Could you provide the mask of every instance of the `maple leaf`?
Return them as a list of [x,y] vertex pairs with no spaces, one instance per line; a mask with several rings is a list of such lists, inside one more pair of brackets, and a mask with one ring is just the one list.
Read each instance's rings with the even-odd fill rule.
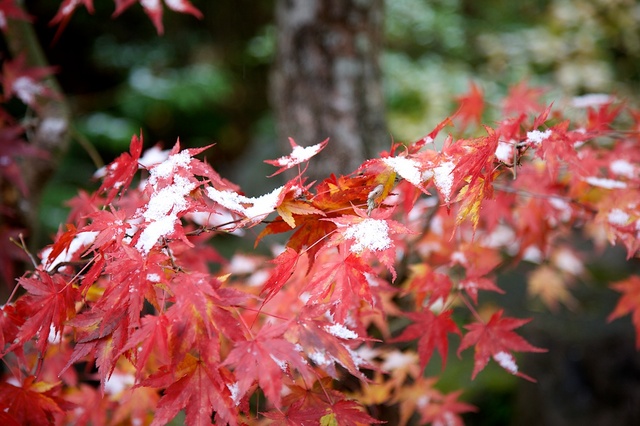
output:
[[61,334],[64,326],[67,321],[75,316],[75,304],[79,298],[79,292],[74,286],[64,280],[62,275],[51,275],[38,269],[33,277],[22,277],[17,281],[28,292],[21,300],[29,309],[26,320],[21,326],[15,340],[9,350],[10,351],[23,344],[38,334],[36,346],[40,352],[44,353],[49,341],[49,333]]
[[484,106],[484,99],[482,90],[474,83],[471,81],[468,93],[456,98],[459,104],[458,111],[454,114],[459,117],[460,117],[461,121],[462,130],[464,130],[470,122],[475,122],[476,126],[481,123]]
[[35,376],[28,376],[20,386],[15,386],[5,381],[0,382],[0,406],[7,417],[18,424],[25,426],[33,426],[49,424],[54,424],[56,416],[64,413],[64,410],[72,409],[73,405],[56,395],[59,385],[40,381],[35,381]]
[[353,306],[359,306],[362,299],[371,305],[374,303],[367,275],[373,273],[372,268],[359,256],[344,249],[339,252],[332,248],[327,248],[318,253],[318,259],[311,278],[303,289],[303,294],[308,295],[305,303],[310,304],[321,302],[329,296],[329,302],[335,305],[336,321],[343,321]]
[[227,366],[233,366],[237,381],[234,385],[234,396],[235,400],[242,399],[256,380],[269,400],[277,407],[281,407],[282,378],[290,366],[295,368],[310,380],[312,378],[308,365],[294,345],[282,337],[288,326],[287,322],[277,326],[265,325],[253,339],[245,341],[235,342],[234,346],[222,365]]
[[[136,3],[140,3],[142,6],[145,13],[150,19],[155,27],[158,34],[161,35],[164,33],[164,29],[162,21],[163,11],[163,1],[159,0],[114,0],[116,5],[114,16],[117,16]],[[176,12],[190,14],[198,19],[202,19],[203,14],[187,0],[164,0],[164,2],[168,8]]]
[[463,337],[458,350],[458,357],[465,348],[475,345],[474,364],[472,379],[486,366],[491,356],[503,368],[512,374],[533,382],[534,379],[518,371],[518,366],[511,352],[546,352],[547,350],[533,346],[512,330],[522,326],[532,319],[519,319],[507,317],[502,318],[503,310],[499,310],[491,316],[490,320],[486,323],[479,322],[465,326],[469,332]]
[[544,111],[545,107],[539,103],[540,96],[544,93],[544,89],[529,87],[526,81],[521,81],[521,82],[510,88],[507,97],[504,101],[503,106],[503,111],[504,115],[514,115],[527,114],[531,112],[539,113]]
[[271,262],[277,265],[271,273],[269,278],[265,283],[262,290],[262,294],[267,293],[263,304],[266,304],[270,299],[274,297],[292,275],[297,264],[300,254],[295,250],[289,247],[288,247]]
[[8,60],[4,62],[1,77],[3,86],[4,94],[7,98],[15,95],[25,104],[37,111],[40,107],[38,101],[38,97],[46,97],[52,99],[58,99],[60,95],[56,92],[43,81],[58,69],[54,67],[32,67],[27,64],[26,55],[21,54],[13,60]]
[[430,266],[425,263],[410,265],[409,268],[411,272],[409,277],[403,286],[405,287],[403,294],[411,294],[416,298],[415,302],[416,306],[423,306],[426,298],[429,298],[429,305],[440,302],[446,302],[452,289],[452,282],[448,275],[439,272],[435,272]]
[[307,147],[302,147],[296,144],[293,138],[288,138],[292,150],[291,154],[279,158],[275,160],[264,160],[265,163],[278,167],[280,167],[277,171],[268,177],[273,177],[295,166],[307,161],[325,148],[328,143],[329,139],[325,139],[323,142]]
[[27,22],[31,22],[33,20],[31,16],[27,13],[19,6],[16,4],[15,0],[0,0],[0,12],[4,17],[4,19],[0,20],[0,30],[7,32],[7,18],[17,20],[22,20]]
[[165,425],[178,414],[179,410],[186,409],[185,425],[211,425],[211,414],[215,411],[217,423],[229,424],[233,426],[237,425],[238,410],[237,403],[233,398],[231,390],[232,386],[228,373],[211,363],[187,354],[182,362],[180,362],[175,370],[165,367],[161,367],[160,371],[147,379],[140,385],[165,389],[162,397],[159,401],[151,425],[156,426]]
[[369,415],[362,411],[361,407],[356,401],[350,400],[340,400],[330,405],[328,409],[329,413],[321,417],[320,422],[320,426],[359,426],[375,424],[381,424],[385,422],[374,419]]
[[414,322],[402,331],[399,336],[390,341],[395,342],[409,341],[418,338],[418,352],[420,359],[421,370],[425,368],[433,353],[434,349],[437,349],[442,359],[442,368],[444,371],[448,354],[448,342],[447,333],[461,334],[455,323],[451,318],[452,310],[447,310],[436,315],[429,309],[425,309],[420,312],[411,312],[404,314]]
[[459,391],[455,391],[440,397],[434,401],[430,401],[421,408],[420,406],[421,422],[428,423],[435,425],[464,426],[464,423],[459,414],[467,412],[473,412],[477,411],[476,406],[458,401],[458,397],[463,392]]
[[460,281],[458,285],[459,288],[464,290],[469,296],[476,305],[478,304],[478,290],[483,290],[492,291],[496,292],[500,294],[506,293],[496,285],[493,280],[485,277],[469,277]]
[[626,279],[612,284],[611,287],[622,294],[614,309],[608,317],[607,320],[610,322],[625,315],[630,314],[632,315],[632,322],[636,331],[636,347],[640,350],[640,276],[634,275]]
[[345,215],[335,218],[329,218],[323,219],[332,222],[338,226],[338,230],[331,238],[331,244],[336,245],[346,241],[349,252],[359,255],[364,252],[372,253],[391,273],[395,281],[397,275],[393,265],[396,259],[395,252],[395,245],[390,236],[394,234],[413,234],[411,230],[398,222],[388,219],[393,211],[380,212],[377,216],[381,218],[370,217],[362,210],[354,207],[357,216]]
[[568,286],[567,279],[558,270],[547,265],[541,265],[531,272],[527,281],[527,287],[528,293],[532,296],[538,296],[547,307],[553,311],[557,311],[559,301],[570,308],[576,307],[576,301],[568,290]]
[[123,153],[111,163],[105,167],[103,172],[99,171],[97,174],[104,173],[104,177],[103,182],[96,194],[107,192],[105,204],[110,203],[121,190],[127,189],[136,173],[138,169],[138,161],[141,154],[143,143],[142,133],[138,139],[138,135],[133,135],[130,145],[130,153]]
[[132,353],[132,357],[135,361],[137,372],[137,379],[140,379],[145,364],[153,352],[160,362],[167,362],[169,358],[169,354],[168,341],[169,343],[168,331],[170,326],[169,319],[165,314],[160,315],[146,315],[141,320],[141,326],[131,334],[125,346],[121,349],[120,354],[130,350],[135,349]]
[[338,372],[334,363],[339,363],[353,375],[365,381],[365,376],[359,371],[359,367],[372,366],[348,347],[351,343],[362,339],[356,333],[339,323],[333,324],[323,319],[318,319],[317,316],[326,314],[327,308],[322,305],[306,306],[299,315],[296,323],[291,326],[286,335],[287,339],[300,345],[309,359],[313,361],[315,365],[327,372],[331,377],[338,378]]

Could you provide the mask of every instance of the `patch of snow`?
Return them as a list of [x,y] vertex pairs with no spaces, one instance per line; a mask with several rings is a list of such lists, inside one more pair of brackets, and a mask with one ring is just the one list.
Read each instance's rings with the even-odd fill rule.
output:
[[381,251],[391,247],[392,243],[388,235],[389,229],[387,222],[383,220],[367,218],[356,224],[348,226],[343,235],[345,239],[351,239],[356,240],[350,248],[350,252],[359,253],[366,249],[373,251]]
[[535,130],[527,132],[527,140],[535,145],[538,145],[542,143],[542,142],[550,137],[552,133],[552,129],[547,129],[546,131],[542,132],[538,130]]
[[606,189],[622,189],[627,188],[627,184],[624,182],[611,179],[602,178],[594,177],[588,177],[583,180],[593,186],[594,186]]
[[419,168],[419,163],[412,159],[404,157],[388,157],[381,160],[390,167],[400,176],[416,186],[422,185],[422,174]]
[[445,199],[444,198],[445,203],[449,203],[450,200],[454,177],[452,173],[456,165],[451,161],[446,161],[439,164],[434,170],[434,183]]
[[501,366],[506,370],[512,374],[518,374],[518,367],[513,356],[506,352],[501,351],[493,355],[493,359]]

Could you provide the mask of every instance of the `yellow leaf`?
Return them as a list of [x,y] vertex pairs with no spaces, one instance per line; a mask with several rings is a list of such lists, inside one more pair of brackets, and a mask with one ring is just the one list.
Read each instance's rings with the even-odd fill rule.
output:
[[547,265],[542,265],[535,269],[528,277],[528,293],[532,296],[540,297],[541,301],[550,309],[555,311],[558,307],[558,303],[562,303],[569,308],[575,307],[576,301],[567,288],[567,282],[561,273],[555,269]]
[[314,207],[308,203],[303,201],[295,200],[286,200],[276,208],[278,213],[282,218],[291,228],[295,228],[296,224],[294,219],[293,214],[302,215],[315,214],[326,215],[322,211]]

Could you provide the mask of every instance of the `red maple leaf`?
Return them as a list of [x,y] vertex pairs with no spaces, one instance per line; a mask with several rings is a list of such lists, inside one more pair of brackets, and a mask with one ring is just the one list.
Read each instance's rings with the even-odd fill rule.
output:
[[8,423],[2,422],[2,424],[9,424],[13,421],[21,425],[39,425],[54,424],[57,415],[63,414],[65,410],[72,409],[73,405],[56,395],[57,393],[57,385],[44,382],[36,382],[34,376],[28,376],[20,386],[15,386],[5,381],[0,382],[0,409],[7,417]]
[[143,138],[141,133],[140,138],[135,134],[132,138],[130,146],[130,153],[123,153],[105,168],[105,176],[101,185],[96,194],[107,193],[105,204],[110,203],[121,190],[125,190],[129,186],[139,167],[138,163],[141,153],[143,145]]
[[635,275],[623,280],[612,284],[611,287],[622,294],[614,309],[608,317],[607,320],[610,322],[627,314],[631,314],[632,318],[632,322],[636,331],[636,347],[640,350],[640,276]]
[[371,253],[390,271],[395,281],[396,275],[394,265],[396,258],[396,246],[390,235],[399,234],[413,234],[411,230],[398,222],[387,218],[393,213],[391,209],[382,210],[377,208],[371,217],[364,210],[354,207],[357,216],[351,215],[344,215],[337,218],[329,218],[323,219],[335,223],[338,227],[337,231],[330,239],[331,245],[337,245],[345,242],[349,252],[359,255],[366,253]]
[[439,397],[435,401],[430,401],[420,408],[421,419],[421,423],[435,425],[464,426],[464,423],[459,414],[467,412],[473,412],[477,411],[476,406],[458,401],[461,391],[456,391]]
[[442,359],[442,368],[445,369],[448,352],[448,342],[447,333],[461,334],[455,323],[451,318],[451,310],[444,311],[437,315],[433,313],[430,309],[425,309],[420,312],[411,312],[404,314],[415,323],[410,325],[397,337],[390,341],[395,342],[409,341],[418,338],[418,352],[420,359],[421,369],[425,368],[433,353],[434,349],[437,349]]
[[543,112],[546,108],[538,101],[544,92],[544,90],[540,88],[533,88],[529,87],[526,81],[522,81],[516,85],[511,87],[507,97],[504,101],[503,108],[503,112],[505,116],[519,116],[520,114],[539,113]]
[[4,96],[8,98],[12,96],[18,97],[22,102],[35,110],[39,110],[39,105],[38,98],[43,97],[56,99],[60,96],[43,81],[49,76],[56,71],[56,67],[36,67],[28,66],[25,54],[21,55],[12,60],[5,61],[1,75],[4,93]]
[[360,405],[356,401],[350,400],[340,400],[330,405],[328,409],[329,413],[323,416],[320,420],[320,424],[348,426],[358,426],[376,424],[381,424],[385,422],[374,419],[370,415],[363,411]]
[[265,304],[272,298],[273,298],[289,279],[293,273],[299,259],[300,255],[297,251],[289,247],[288,247],[271,262],[276,264],[276,267],[272,270],[268,280],[263,287],[262,292],[267,294],[263,303]]
[[234,399],[242,399],[256,380],[269,401],[277,407],[281,406],[282,379],[290,367],[295,368],[309,379],[312,379],[308,365],[294,345],[282,337],[283,333],[288,329],[288,324],[284,323],[278,326],[265,325],[254,339],[236,342],[233,348],[223,363],[222,366],[233,366],[237,381],[234,386]]
[[464,327],[470,331],[463,337],[458,350],[458,355],[466,348],[475,345],[474,368],[472,375],[472,380],[486,366],[491,356],[502,367],[510,373],[535,383],[534,379],[518,371],[518,367],[511,351],[526,352],[546,352],[546,349],[539,348],[532,345],[512,330],[521,326],[531,321],[531,319],[519,319],[507,317],[502,318],[503,310],[500,310],[493,314],[488,323],[478,322]]
[[474,83],[471,81],[470,86],[469,93],[458,97],[456,99],[459,103],[459,107],[455,115],[461,118],[461,122],[462,130],[464,130],[470,122],[475,122],[476,126],[481,123],[484,106],[484,99],[482,90]]
[[168,362],[169,356],[168,344],[169,340],[168,334],[170,325],[168,317],[163,314],[158,315],[147,315],[141,319],[141,326],[132,333],[127,342],[120,352],[122,354],[135,348],[131,354],[136,366],[138,378],[140,378],[146,363],[149,358],[153,353],[160,362]]
[[180,410],[186,409],[185,425],[210,425],[212,414],[215,410],[216,419],[221,424],[237,425],[238,411],[238,406],[232,395],[233,382],[228,373],[216,366],[216,364],[187,354],[183,361],[178,364],[176,369],[163,367],[156,373],[143,382],[141,386],[148,386],[160,388],[166,388],[156,408],[152,426],[158,426],[166,424],[177,415]]
[[79,298],[79,291],[71,284],[66,282],[61,274],[52,275],[39,270],[33,276],[20,278],[18,282],[28,293],[20,300],[27,308],[27,312],[20,312],[27,318],[20,328],[18,334],[9,351],[13,350],[27,341],[37,335],[38,339],[36,346],[40,352],[44,353],[49,341],[49,333],[61,334],[67,321],[75,316],[75,304]]
[[7,18],[26,21],[31,23],[32,19],[31,16],[27,13],[20,7],[17,5],[15,0],[0,0],[0,11],[4,17],[4,19],[0,20],[0,28],[3,32],[7,30]]
[[268,177],[273,177],[295,166],[307,161],[325,148],[329,140],[327,139],[320,143],[306,147],[302,147],[296,144],[292,137],[288,139],[292,149],[292,153],[286,156],[281,157],[275,160],[264,160],[265,163],[278,167],[280,167],[276,172]]
[[[114,0],[116,5],[114,16],[117,16],[136,3],[140,3],[143,7],[145,13],[150,19],[154,25],[158,34],[163,34],[164,30],[162,21],[163,11],[163,3],[159,0],[154,1],[134,0]],[[202,13],[187,0],[164,0],[164,2],[172,11],[190,14],[198,19],[202,19]]]
[[342,246],[339,251],[333,248],[327,248],[318,253],[318,260],[315,264],[312,277],[304,288],[302,293],[308,295],[307,304],[322,303],[328,296],[330,303],[335,304],[336,321],[343,321],[355,305],[359,307],[361,299],[373,306],[374,301],[366,274],[373,274],[373,269],[361,257],[351,253]]

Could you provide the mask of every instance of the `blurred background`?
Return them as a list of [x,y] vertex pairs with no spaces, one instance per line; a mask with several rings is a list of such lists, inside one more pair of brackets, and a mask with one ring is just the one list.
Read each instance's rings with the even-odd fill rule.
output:
[[[27,0],[25,9],[36,18],[35,27],[50,64],[60,67],[57,77],[72,109],[74,129],[71,146],[45,192],[40,218],[50,236],[67,217],[63,202],[76,194],[79,188],[91,188],[94,170],[128,149],[131,136],[142,130],[147,148],[158,142],[169,149],[179,136],[182,146],[217,145],[206,152],[207,159],[223,176],[241,185],[249,195],[258,195],[283,183],[278,178],[264,179],[273,169],[261,161],[283,155],[287,135],[304,145],[318,143],[326,137],[363,138],[357,155],[366,155],[388,147],[392,140],[410,142],[421,138],[455,109],[455,98],[467,92],[471,81],[483,90],[489,104],[485,122],[497,119],[507,87],[524,79],[532,86],[544,87],[549,101],[591,93],[612,93],[635,104],[640,93],[640,4],[634,0],[405,0],[319,1],[337,13],[309,17],[304,8],[316,2],[274,0],[192,1],[204,14],[204,19],[165,11],[163,36],[159,36],[140,7],[134,7],[112,20],[113,2],[96,1],[93,16],[80,8],[54,43],[57,28],[48,24],[59,8],[59,1]],[[509,297],[498,301],[515,317],[537,317],[527,329],[527,338],[551,352],[524,358],[523,370],[540,381],[534,386],[494,369],[482,373],[475,382],[469,382],[471,357],[468,353],[464,362],[451,362],[440,383],[444,390],[466,387],[464,399],[480,407],[480,414],[465,418],[473,425],[586,425],[640,424],[640,360],[634,348],[634,333],[627,318],[607,325],[605,319],[617,299],[614,293],[606,290],[606,283],[627,275],[638,264],[624,263],[624,253],[614,249],[598,257],[584,244],[588,273],[573,293],[579,302],[571,311],[564,307],[550,316],[545,307],[526,296],[525,271],[508,271],[501,279]],[[282,88],[314,72],[321,69],[320,94],[305,92],[296,100],[311,105],[334,102],[334,116],[316,120],[322,124],[310,134],[299,128],[296,134],[282,134],[302,107],[288,112],[282,108]],[[331,55],[346,54],[331,48],[354,36],[361,47],[348,60],[331,62]],[[343,121],[363,98],[367,127],[349,127],[354,121]],[[277,48],[294,39],[291,62]],[[429,365],[429,374],[440,375],[438,359]],[[359,31],[350,34],[348,22],[357,22]],[[354,75],[365,87],[351,86]],[[365,70],[364,78],[352,70]],[[317,19],[313,26],[304,19]],[[315,31],[303,34],[301,27]],[[346,74],[331,72],[345,68]]]

